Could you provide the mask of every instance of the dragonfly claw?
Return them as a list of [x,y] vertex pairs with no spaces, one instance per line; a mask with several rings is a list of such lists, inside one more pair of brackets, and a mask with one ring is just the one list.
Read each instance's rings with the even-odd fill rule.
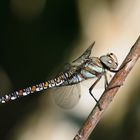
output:
[[117,85],[104,89],[107,91],[111,90],[112,89],[123,86],[123,84],[119,84],[121,85]]
[[98,104],[96,104],[100,111],[102,111],[102,109],[99,102],[96,103]]

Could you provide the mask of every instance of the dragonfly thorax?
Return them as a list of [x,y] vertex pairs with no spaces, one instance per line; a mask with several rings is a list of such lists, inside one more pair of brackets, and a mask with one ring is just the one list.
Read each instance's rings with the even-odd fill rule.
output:
[[111,69],[115,70],[118,66],[118,61],[116,56],[112,53],[106,55],[104,55],[100,57],[100,60],[107,69],[111,70]]
[[80,73],[84,76],[83,77],[87,78],[85,79],[92,78],[93,78],[99,75],[102,75],[104,72],[104,68],[99,58],[97,57],[93,57],[88,61],[86,61],[88,62],[84,64],[82,68]]

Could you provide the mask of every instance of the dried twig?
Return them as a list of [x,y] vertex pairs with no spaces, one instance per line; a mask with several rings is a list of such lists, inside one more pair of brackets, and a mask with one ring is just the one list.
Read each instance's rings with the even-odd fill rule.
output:
[[[126,64],[120,71],[115,74],[113,78],[109,84],[109,85],[105,91],[104,92],[99,101],[100,105],[102,109],[101,112],[97,106],[94,107],[87,119],[82,127],[79,131],[74,138],[74,140],[87,140],[89,136],[101,118],[102,115],[105,110],[111,102],[116,94],[119,88],[120,88],[119,85],[123,85],[123,83],[126,78],[128,74],[131,70],[140,56],[140,35],[136,42],[132,47],[129,53],[123,62],[122,65]],[[111,88],[111,87],[115,87],[116,88]]]

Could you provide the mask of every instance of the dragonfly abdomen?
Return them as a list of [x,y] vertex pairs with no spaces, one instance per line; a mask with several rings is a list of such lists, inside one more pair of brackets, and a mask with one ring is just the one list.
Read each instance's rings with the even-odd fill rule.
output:
[[5,96],[0,97],[0,103],[5,103],[11,100],[14,100],[21,97],[26,96],[30,94],[31,94],[41,91],[55,87],[65,86],[67,85],[79,83],[80,81],[78,77],[79,76],[73,75],[70,73],[63,73],[61,74],[55,78],[51,80],[44,82],[43,82],[39,84],[28,87],[27,88],[12,92],[12,93],[4,95]]
[[5,96],[0,97],[0,103],[5,103],[11,100],[14,100],[23,96],[28,96],[26,95],[32,94],[36,92],[44,90],[48,88],[49,86],[48,82],[44,82],[33,86],[27,87],[27,88],[12,92],[12,93],[4,95]]

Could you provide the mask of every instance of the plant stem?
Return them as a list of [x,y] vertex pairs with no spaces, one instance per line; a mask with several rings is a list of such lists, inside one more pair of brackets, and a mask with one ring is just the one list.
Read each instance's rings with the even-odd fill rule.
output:
[[73,140],[87,140],[90,135],[97,124],[101,118],[103,113],[108,106],[111,102],[119,89],[122,84],[123,86],[123,83],[125,80],[128,74],[134,66],[140,56],[140,35],[137,40],[126,57],[121,66],[122,67],[114,76],[109,84],[107,88],[103,93],[99,101],[100,107],[102,108],[101,112],[97,106],[95,106],[91,112],[81,128],[76,135]]

